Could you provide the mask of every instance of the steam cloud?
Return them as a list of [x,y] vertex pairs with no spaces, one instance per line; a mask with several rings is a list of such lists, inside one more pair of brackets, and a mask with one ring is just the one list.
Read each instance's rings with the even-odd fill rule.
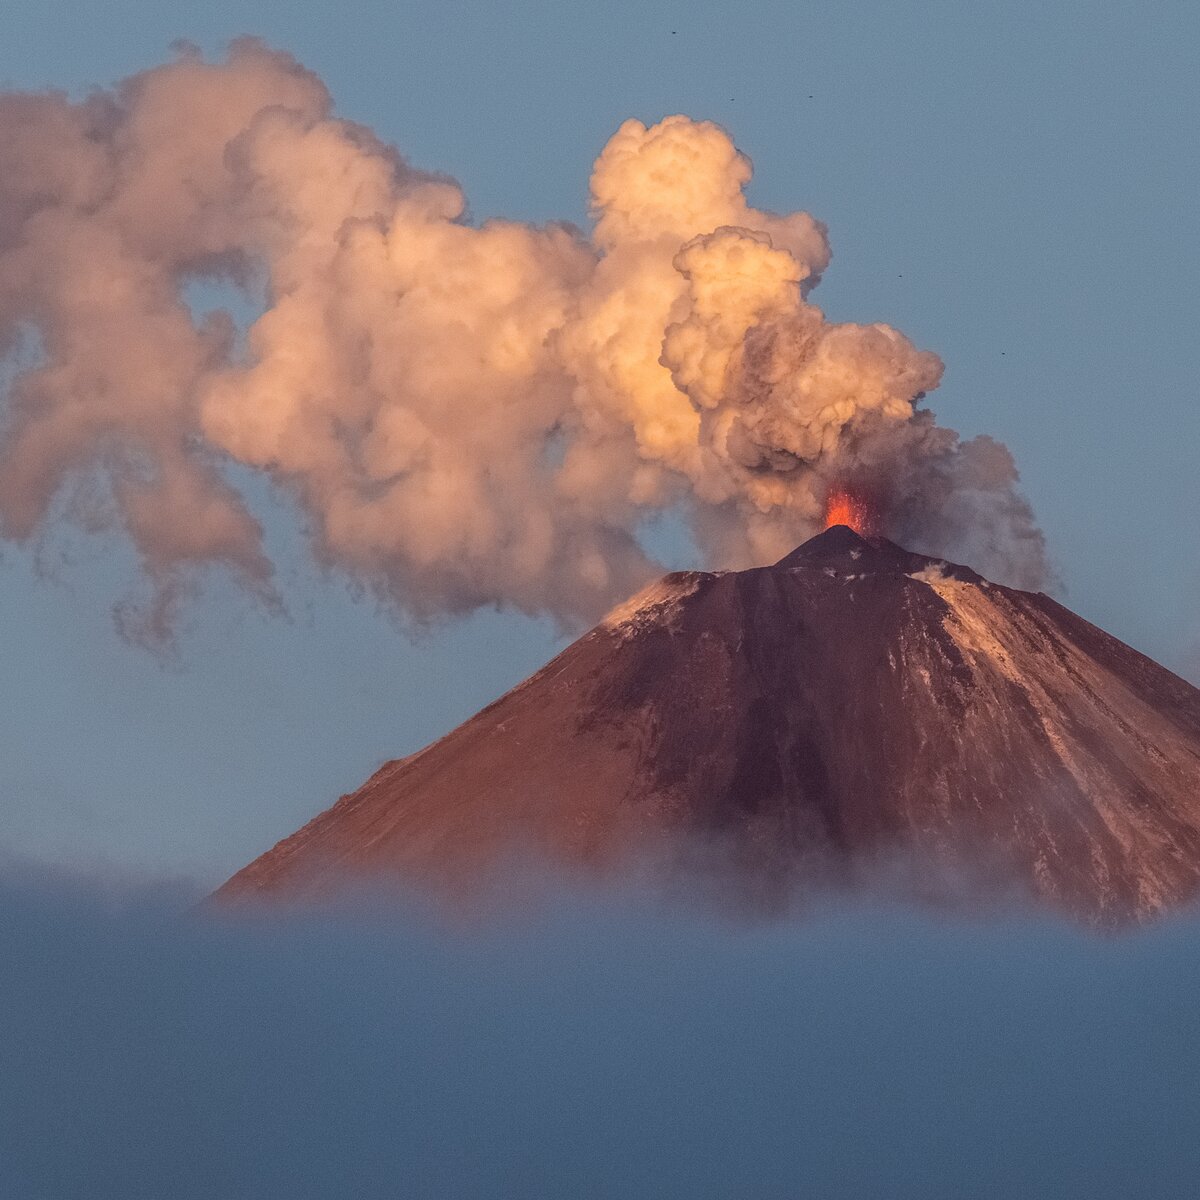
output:
[[[39,537],[60,518],[128,531],[157,595],[132,633],[151,640],[169,635],[174,609],[201,567],[220,564],[269,601],[276,593],[261,526],[229,478],[230,462],[262,470],[298,504],[319,562],[345,572],[416,619],[498,603],[572,623],[593,618],[658,572],[637,537],[647,519],[665,510],[682,513],[708,563],[739,568],[775,559],[817,530],[830,482],[858,480],[883,504],[887,531],[932,554],[964,556],[997,579],[1033,587],[1043,575],[1043,546],[1007,450],[987,438],[964,442],[916,405],[941,377],[941,361],[886,325],[831,324],[807,298],[831,259],[825,227],[805,212],[778,215],[750,208],[743,195],[752,167],[719,126],[674,115],[651,127],[628,120],[600,153],[590,182],[595,225],[590,238],[568,224],[468,223],[457,183],[413,168],[365,128],[334,117],[326,87],[288,56],[244,40],[219,64],[191,52],[77,103],[57,94],[0,95],[0,353],[7,404],[0,432],[0,533],[17,540]],[[186,298],[191,283],[230,281],[266,303],[243,341],[227,312],[197,317]]]

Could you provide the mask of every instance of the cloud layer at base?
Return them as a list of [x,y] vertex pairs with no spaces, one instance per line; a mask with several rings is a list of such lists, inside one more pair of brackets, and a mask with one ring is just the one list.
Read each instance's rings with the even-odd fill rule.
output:
[[801,921],[738,926],[626,895],[560,890],[534,912],[457,926],[397,901],[242,921],[195,916],[179,894],[113,892],[11,875],[0,888],[0,1012],[1,1193],[29,1198],[396,1197],[530,1196],[795,1197],[1178,1196],[1200,1177],[1200,1119],[1193,1099],[1200,1054],[1200,925],[1193,917],[1108,939],[1029,915],[956,922],[898,907],[828,908]]

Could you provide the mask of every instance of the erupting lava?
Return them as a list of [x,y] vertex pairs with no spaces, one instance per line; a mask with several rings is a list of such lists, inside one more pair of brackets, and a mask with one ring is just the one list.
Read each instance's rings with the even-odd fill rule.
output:
[[870,536],[876,532],[876,516],[869,501],[862,495],[839,485],[831,489],[825,502],[824,525],[825,530],[837,525],[845,525],[862,536]]

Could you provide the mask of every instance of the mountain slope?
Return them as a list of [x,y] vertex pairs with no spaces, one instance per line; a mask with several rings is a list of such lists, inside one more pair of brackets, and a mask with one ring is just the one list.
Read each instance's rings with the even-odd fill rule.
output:
[[522,684],[432,746],[381,768],[366,784],[232,877],[221,897],[320,891],[349,872],[466,883],[517,847],[600,867],[634,854],[695,855],[777,894],[812,878],[855,879],[900,856],[934,878],[1000,882],[1098,919],[1148,913],[1190,899],[1200,878],[1200,691],[1047,598],[990,584],[968,568],[932,561],[839,525],[810,541],[774,566],[734,573],[677,573],[643,591]]

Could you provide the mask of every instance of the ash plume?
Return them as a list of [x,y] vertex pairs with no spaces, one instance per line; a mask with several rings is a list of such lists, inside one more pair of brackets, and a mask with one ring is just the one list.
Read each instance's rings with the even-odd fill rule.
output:
[[[285,54],[242,40],[218,63],[191,52],[78,102],[56,93],[0,95],[0,534],[20,541],[42,537],[63,518],[127,533],[156,594],[130,631],[149,642],[169,637],[175,608],[204,567],[221,566],[269,603],[278,598],[260,523],[231,480],[230,463],[262,471],[297,505],[316,556],[417,620],[492,604],[552,615],[568,625],[591,620],[660,570],[637,540],[639,528],[658,512],[682,514],[707,565],[738,568],[774,560],[819,529],[829,488],[851,477],[880,499],[883,530],[930,554],[964,557],[995,578],[1031,587],[1044,575],[1043,546],[1007,450],[986,438],[963,442],[919,404],[941,379],[942,362],[887,325],[832,324],[807,298],[831,260],[825,226],[806,213],[770,214],[745,201],[752,166],[718,125],[674,115],[650,127],[627,120],[599,154],[590,183],[595,228],[467,220],[464,194],[454,180],[415,169],[367,129],[335,116],[324,84]],[[262,308],[243,338],[228,313],[195,314],[186,289],[204,279],[236,284]]]

